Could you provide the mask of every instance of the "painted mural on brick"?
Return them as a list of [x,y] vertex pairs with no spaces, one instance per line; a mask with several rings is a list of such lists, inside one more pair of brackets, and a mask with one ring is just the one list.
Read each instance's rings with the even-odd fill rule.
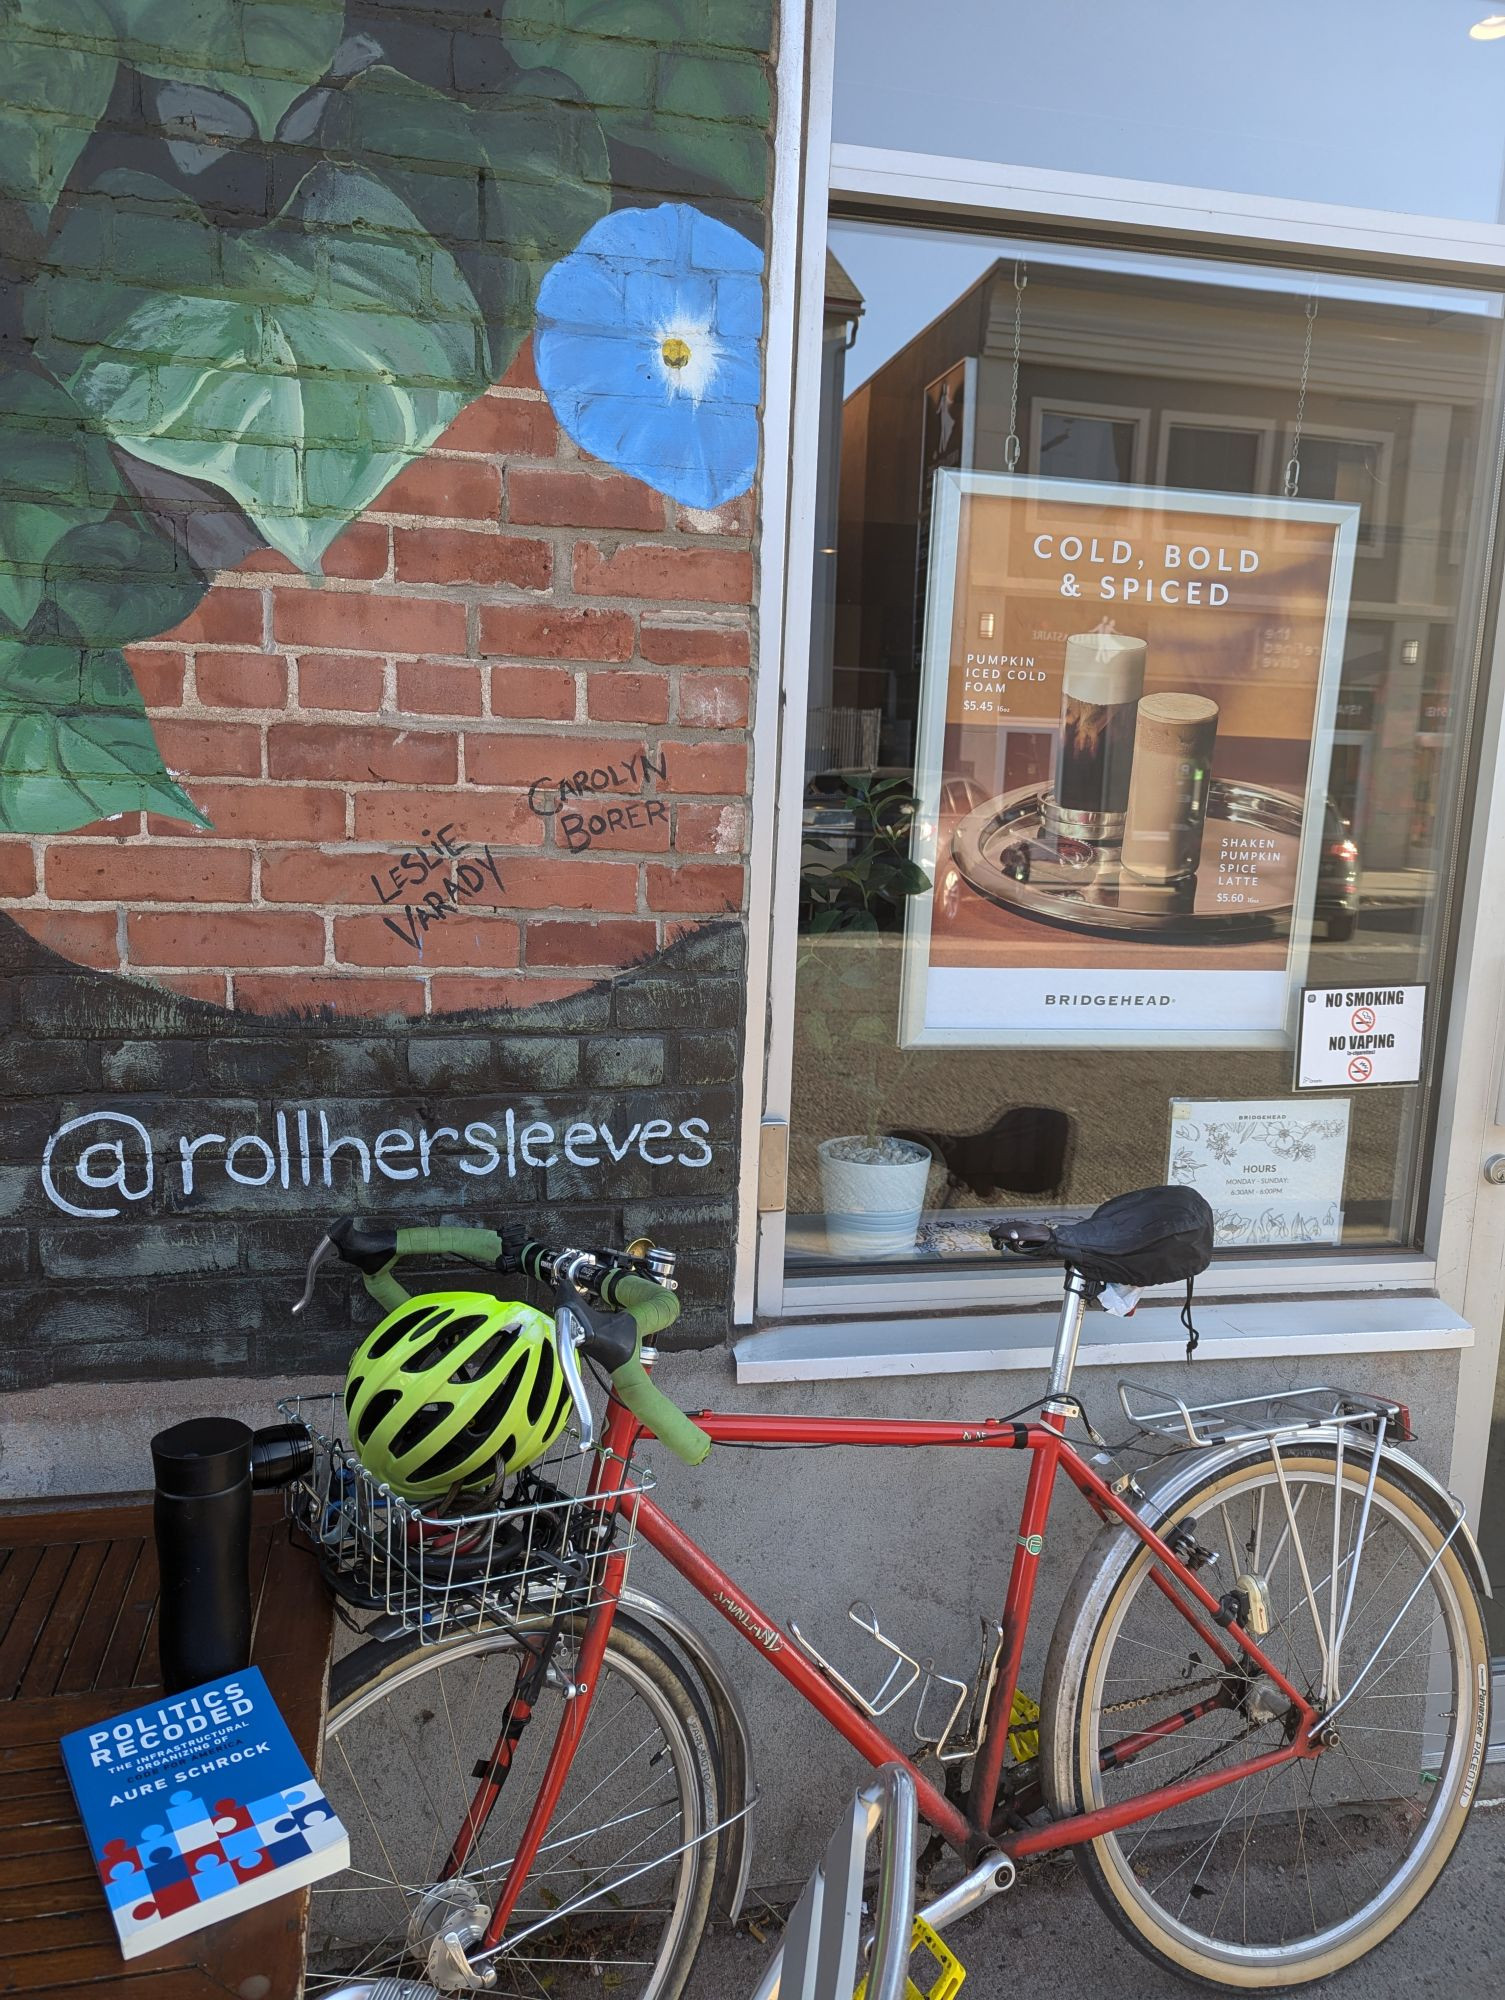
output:
[[679,928],[740,907],[753,486],[757,458],[770,11],[756,0],[582,0],[444,9],[444,20],[380,0],[0,0],[0,194],[6,250],[25,279],[0,335],[0,873],[12,915],[37,939],[78,961],[240,1010],[424,1014],[558,998],[659,950]]
[[490,1221],[597,1242],[651,1234],[688,1252],[681,1338],[706,1342],[725,1331],[737,1160],[758,422],[771,135],[770,0],[0,0],[0,691],[0,1267],[12,1308],[0,1384],[340,1367],[364,1306],[331,1298],[317,1326],[287,1318],[312,1230],[335,1212]]

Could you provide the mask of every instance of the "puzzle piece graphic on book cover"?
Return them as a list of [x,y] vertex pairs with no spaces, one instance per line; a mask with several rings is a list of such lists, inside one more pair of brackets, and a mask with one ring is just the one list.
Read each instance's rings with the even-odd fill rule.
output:
[[149,1870],[153,1866],[180,1859],[181,1850],[177,1840],[162,1824],[154,1823],[144,1828],[137,1834],[135,1843],[142,1867]]
[[195,1871],[194,1882],[199,1899],[205,1901],[234,1889],[241,1879],[220,1848],[201,1850],[192,1857]]
[[176,1838],[181,1853],[201,1848],[213,1842],[217,1832],[215,1823],[204,1800],[185,1790],[179,1790],[173,1794],[167,1810],[168,1829]]
[[253,1828],[254,1818],[243,1803],[227,1798],[223,1798],[215,1804],[211,1815],[216,1836],[221,1837],[227,1833]]
[[[106,1899],[112,1910],[119,1912],[149,1893],[149,1886],[145,1876],[139,1867],[133,1850],[126,1850],[122,1857],[106,1856],[101,1863],[101,1872]],[[123,1843],[111,1842],[111,1847],[123,1847]]]

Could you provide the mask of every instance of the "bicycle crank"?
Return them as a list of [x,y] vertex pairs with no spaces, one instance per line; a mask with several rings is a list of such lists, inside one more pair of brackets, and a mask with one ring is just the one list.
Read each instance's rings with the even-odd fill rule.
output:
[[495,1983],[495,1968],[476,1968],[469,1962],[468,1951],[483,1939],[491,1914],[490,1907],[473,1884],[462,1875],[434,1884],[416,1904],[408,1925],[408,1946],[415,1959],[420,1960],[428,1980],[442,1994],[485,1991]]

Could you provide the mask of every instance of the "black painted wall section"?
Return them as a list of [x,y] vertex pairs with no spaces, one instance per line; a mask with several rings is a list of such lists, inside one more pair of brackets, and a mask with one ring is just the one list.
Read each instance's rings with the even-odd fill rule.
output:
[[[679,1250],[683,1320],[665,1345],[710,1346],[728,1333],[745,947],[740,923],[708,926],[597,988],[520,1012],[465,1013],[414,1021],[242,1016],[68,964],[0,918],[0,1091],[6,1102],[0,1146],[0,1268],[10,1301],[0,1359],[0,1388],[31,1389],[62,1381],[337,1372],[375,1311],[352,1276],[323,1275],[315,1307],[292,1320],[303,1267],[328,1217],[345,1212],[525,1228],[549,1241],[622,1242],[644,1233]],[[475,1276],[450,1265],[444,1281],[468,1286]]]

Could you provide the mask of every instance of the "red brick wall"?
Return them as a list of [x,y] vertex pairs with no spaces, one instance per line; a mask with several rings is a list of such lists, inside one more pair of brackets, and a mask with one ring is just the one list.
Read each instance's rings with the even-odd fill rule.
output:
[[[128,652],[167,764],[214,825],[209,833],[139,814],[64,836],[0,838],[0,895],[34,938],[75,961],[255,1014],[328,1004],[343,1015],[436,1014],[471,1006],[522,1006],[575,991],[671,943],[688,928],[743,907],[753,589],[752,495],[705,515],[586,459],[557,429],[524,352],[503,383],[471,406],[330,550],[317,586],[269,552],[224,575],[183,627]],[[421,885],[451,905],[412,941],[400,856],[448,826],[448,842],[494,862],[481,890],[446,899],[441,871]],[[560,817],[532,809],[528,787],[593,769],[608,773],[609,794],[565,803],[586,818],[638,803],[573,852]]]

